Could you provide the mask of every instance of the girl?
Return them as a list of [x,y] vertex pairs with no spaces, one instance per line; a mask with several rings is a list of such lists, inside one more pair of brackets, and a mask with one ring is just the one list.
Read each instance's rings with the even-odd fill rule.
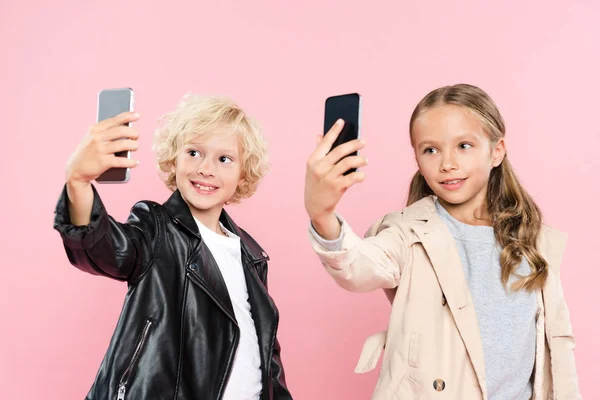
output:
[[381,370],[372,399],[580,399],[573,351],[574,340],[559,277],[559,270],[566,239],[565,235],[542,224],[542,216],[537,206],[518,181],[506,155],[504,122],[495,104],[485,92],[474,86],[462,84],[433,90],[418,104],[411,117],[409,131],[418,169],[411,183],[407,209],[384,216],[369,229],[364,240],[359,238],[344,219],[333,212],[345,189],[365,179],[362,172],[343,175],[348,169],[366,166],[367,160],[360,156],[343,157],[364,147],[364,142],[353,141],[329,150],[344,123],[340,120],[320,142],[308,161],[305,188],[305,206],[311,221],[310,238],[314,249],[326,269],[341,287],[361,293],[383,287],[393,303],[388,330],[367,339],[356,372],[365,372],[375,368],[381,351],[385,347]]

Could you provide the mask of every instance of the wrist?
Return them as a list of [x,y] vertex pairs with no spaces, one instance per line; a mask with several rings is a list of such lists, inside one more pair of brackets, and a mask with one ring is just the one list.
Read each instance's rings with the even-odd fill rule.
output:
[[341,231],[341,225],[338,219],[332,212],[331,214],[320,216],[315,218],[311,218],[311,223],[316,232],[325,240],[333,240],[337,239],[340,235]]

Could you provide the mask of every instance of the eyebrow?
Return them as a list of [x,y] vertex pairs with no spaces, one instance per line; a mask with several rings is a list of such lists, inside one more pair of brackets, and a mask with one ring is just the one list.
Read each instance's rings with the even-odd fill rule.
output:
[[[466,133],[456,138],[456,142],[461,142],[467,140],[478,141],[479,138],[478,138],[476,134],[472,133]],[[417,148],[427,147],[431,147],[432,146],[434,147],[439,144],[434,140],[430,139],[425,139],[417,144]]]
[[[227,155],[238,156],[239,156],[239,151],[238,149],[230,148],[217,148],[215,152],[218,153],[223,153]],[[195,142],[189,142],[184,144],[183,148],[198,148],[203,147],[203,143]]]

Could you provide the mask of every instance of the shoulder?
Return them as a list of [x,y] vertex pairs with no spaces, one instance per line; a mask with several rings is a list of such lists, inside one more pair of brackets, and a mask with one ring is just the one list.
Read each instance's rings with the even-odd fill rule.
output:
[[435,198],[432,196],[428,196],[412,204],[401,210],[392,212],[385,215],[373,224],[367,233],[367,236],[372,236],[384,229],[389,229],[410,230],[417,225],[422,225],[436,215],[435,206]]
[[128,218],[128,222],[132,222],[141,225],[142,229],[147,229],[153,231],[158,229],[161,225],[159,221],[164,221],[164,216],[165,212],[164,206],[156,202],[148,200],[143,200],[135,203],[132,207]]
[[542,255],[546,260],[553,271],[557,273],[559,272],[567,242],[568,236],[566,233],[547,225],[543,224],[538,237],[537,246]]
[[164,206],[156,202],[148,200],[142,200],[135,203],[131,209],[131,212],[150,217],[151,216],[156,217],[160,214],[165,213]]
[[269,256],[263,248],[245,229],[239,228],[239,235],[242,246],[244,246],[248,252],[248,254],[254,262],[261,261],[265,261],[269,260]]

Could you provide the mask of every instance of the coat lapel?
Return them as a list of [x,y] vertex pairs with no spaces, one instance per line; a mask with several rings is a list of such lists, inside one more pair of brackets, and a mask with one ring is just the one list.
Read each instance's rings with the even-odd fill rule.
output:
[[454,239],[445,224],[437,215],[435,211],[433,197],[428,197],[416,203],[405,210],[405,218],[427,221],[423,224],[415,224],[413,231],[421,242],[429,258],[456,324],[468,353],[479,382],[482,392],[486,392],[484,356],[477,316]]

